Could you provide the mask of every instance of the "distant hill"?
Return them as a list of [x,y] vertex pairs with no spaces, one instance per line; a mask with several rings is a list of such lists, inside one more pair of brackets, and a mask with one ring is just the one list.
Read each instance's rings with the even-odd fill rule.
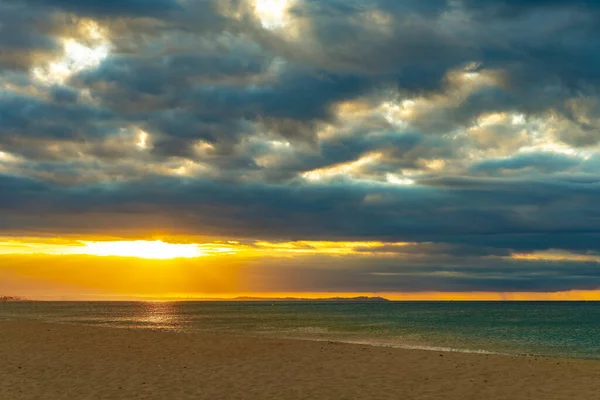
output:
[[288,302],[313,302],[317,301],[322,302],[387,302],[391,301],[382,297],[376,297],[360,296],[358,297],[349,297],[351,298],[343,297],[319,298],[297,298],[293,297],[275,298],[247,297],[238,297],[227,300],[236,301],[268,301],[279,302],[283,301]]
[[12,296],[0,296],[0,302],[9,302],[22,301],[26,301],[26,299],[20,297]]

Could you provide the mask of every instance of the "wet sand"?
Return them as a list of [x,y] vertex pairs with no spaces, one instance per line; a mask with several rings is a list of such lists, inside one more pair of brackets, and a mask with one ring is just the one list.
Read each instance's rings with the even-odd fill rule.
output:
[[600,395],[600,362],[595,361],[455,353],[397,349],[338,343],[162,332],[29,322],[0,322],[0,400],[38,399],[263,399],[485,399],[489,400],[502,399],[598,399]]

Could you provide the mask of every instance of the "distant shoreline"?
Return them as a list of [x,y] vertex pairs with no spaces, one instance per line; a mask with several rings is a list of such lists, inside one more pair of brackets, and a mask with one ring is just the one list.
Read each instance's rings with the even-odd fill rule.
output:
[[17,302],[32,301],[21,297],[13,296],[0,296],[0,302]]
[[228,299],[223,299],[224,301],[228,301],[267,302],[271,301],[274,302],[391,302],[387,299],[382,297],[375,297],[361,296],[359,297],[352,297],[346,298],[342,297],[320,298],[310,299],[312,298],[297,298],[293,297],[275,298],[249,297],[239,297]]
[[394,300],[381,297],[358,297],[346,298],[342,297],[322,298],[297,298],[293,297],[285,298],[239,297],[231,298],[146,298],[86,299],[59,298],[55,299],[34,299],[5,296],[0,298],[0,303],[37,302],[104,302],[108,303],[115,302],[130,302],[132,303],[141,302],[234,302],[245,303],[259,302],[286,303],[316,303],[320,302],[337,303],[600,303],[600,300],[532,300],[468,300],[464,299],[456,300]]

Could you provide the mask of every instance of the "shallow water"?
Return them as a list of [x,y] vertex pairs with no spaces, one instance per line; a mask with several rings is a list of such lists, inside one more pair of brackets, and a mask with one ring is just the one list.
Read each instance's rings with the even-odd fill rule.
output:
[[525,354],[600,359],[600,303],[592,302],[397,302],[375,303],[285,302],[18,302],[14,303],[0,303],[0,319],[22,319],[189,332],[205,332],[352,342],[412,348],[515,354]]

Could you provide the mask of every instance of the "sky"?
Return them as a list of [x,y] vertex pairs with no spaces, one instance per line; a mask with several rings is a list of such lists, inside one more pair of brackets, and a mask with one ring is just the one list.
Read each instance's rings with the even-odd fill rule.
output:
[[189,298],[246,295],[380,295],[400,299],[600,299],[600,3],[590,0],[23,0],[0,0],[0,294],[46,299]]

